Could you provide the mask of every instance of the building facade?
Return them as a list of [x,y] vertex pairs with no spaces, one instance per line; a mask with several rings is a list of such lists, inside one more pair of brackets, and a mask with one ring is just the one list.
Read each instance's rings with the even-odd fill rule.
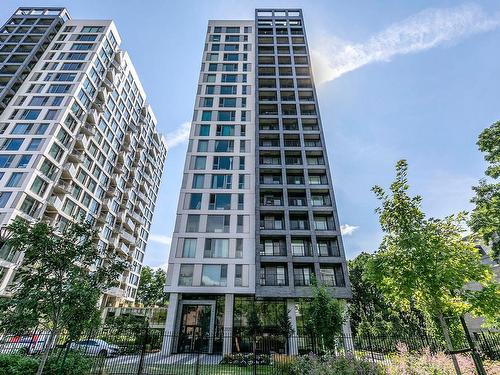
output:
[[302,13],[299,9],[258,9],[252,21],[209,21],[175,227],[169,259],[166,290],[170,295],[166,326],[167,336],[163,349],[166,353],[190,351],[197,346],[197,337],[209,336],[208,351],[232,351],[231,334],[245,326],[245,306],[257,299],[263,310],[286,309],[294,328],[298,330],[297,305],[300,299],[312,296],[311,283],[314,277],[327,286],[335,297],[345,299],[351,296],[345,257],[312,72]]
[[[45,219],[62,231],[74,219],[90,221],[98,231],[97,245],[102,254],[115,253],[130,265],[121,276],[119,285],[108,290],[103,299],[103,306],[119,306],[134,301],[167,150],[163,137],[156,131],[156,119],[128,54],[120,48],[121,40],[113,21],[87,20],[71,20],[64,9],[60,11],[68,17],[51,38],[47,47],[29,71],[23,71],[23,81],[0,116],[0,225],[5,226],[17,217],[31,220]],[[0,252],[0,294],[7,294],[16,269],[22,262],[23,255],[3,246]],[[18,25],[16,30],[4,25],[1,36],[16,36],[30,14],[30,9],[22,8],[22,17],[17,21],[18,10],[11,19]],[[34,20],[39,12],[39,8],[33,8]],[[96,267],[103,261],[100,257],[96,262]]]

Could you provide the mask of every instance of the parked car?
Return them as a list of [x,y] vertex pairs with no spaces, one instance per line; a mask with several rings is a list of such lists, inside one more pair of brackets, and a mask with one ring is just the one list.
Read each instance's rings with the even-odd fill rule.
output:
[[120,354],[120,350],[118,346],[110,344],[103,340],[99,339],[90,339],[88,340],[83,340],[76,342],[70,344],[70,349],[79,351],[86,355],[93,356],[98,356],[105,357],[116,356]]
[[0,340],[0,353],[5,354],[21,353],[24,354],[39,354],[43,349],[45,347],[49,337],[49,333],[39,333],[41,334],[25,335],[9,335],[3,336]]

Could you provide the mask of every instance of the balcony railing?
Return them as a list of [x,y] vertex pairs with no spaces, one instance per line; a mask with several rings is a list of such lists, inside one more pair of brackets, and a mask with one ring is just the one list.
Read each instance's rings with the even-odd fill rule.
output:
[[263,286],[286,286],[288,285],[288,281],[286,275],[280,275],[273,273],[265,272],[265,274],[260,276],[260,285]]
[[263,230],[283,230],[284,228],[284,222],[280,220],[270,221],[272,220],[261,220],[260,223],[260,229]]

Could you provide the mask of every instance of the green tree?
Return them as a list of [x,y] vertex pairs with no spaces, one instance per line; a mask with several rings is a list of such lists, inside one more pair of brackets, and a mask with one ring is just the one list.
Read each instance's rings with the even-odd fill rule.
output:
[[[412,197],[408,196],[407,163],[404,159],[396,163],[396,178],[390,187],[390,194],[377,185],[372,189],[382,205],[376,211],[379,215],[380,224],[385,235],[377,253],[369,263],[368,275],[372,282],[379,286],[385,297],[407,311],[414,305],[419,310],[438,319],[443,335],[450,351],[452,347],[445,316],[460,316],[467,312],[495,319],[491,314],[500,304],[500,290],[494,279],[490,267],[481,263],[481,257],[471,238],[464,239],[464,215],[460,214],[442,219],[426,218],[421,208],[421,196]],[[484,289],[476,291],[467,290],[466,286],[472,282],[479,283]],[[454,358],[456,369],[458,364]]]
[[343,304],[337,299],[333,297],[325,286],[314,281],[312,287],[313,295],[312,299],[302,304],[300,309],[303,319],[304,328],[307,333],[317,338],[323,344],[326,349],[331,350],[335,349],[337,336],[342,332],[342,326],[345,319],[344,314],[345,310]]
[[473,186],[476,196],[470,201],[476,205],[471,214],[469,225],[474,232],[481,236],[486,243],[492,245],[492,257],[498,261],[500,260],[500,183],[498,179],[500,175],[500,121],[493,124],[484,130],[480,135],[477,143],[479,150],[485,153],[485,160],[489,163],[485,173],[490,180],[484,179],[480,180],[479,185],[474,187]]
[[146,307],[162,307],[167,305],[168,299],[166,294],[163,290],[166,282],[166,272],[161,269],[154,270],[148,266],[142,267],[140,281],[137,293],[137,302]]
[[349,262],[349,275],[353,296],[349,304],[348,308],[351,325],[354,334],[359,334],[388,335],[395,336],[402,333],[409,332],[422,332],[425,328],[422,315],[412,307],[407,311],[401,311],[398,306],[394,306],[386,299],[381,291],[376,284],[369,279],[368,274],[368,265],[374,255],[364,252]]
[[[53,345],[55,337],[61,333],[67,334],[70,340],[77,338],[84,330],[99,324],[99,315],[98,302],[104,290],[112,285],[124,269],[124,263],[109,255],[101,255],[94,243],[94,234],[89,223],[72,223],[60,233],[47,223],[42,221],[31,224],[23,220],[17,219],[8,226],[9,237],[6,244],[16,251],[24,253],[23,266],[17,271],[12,298],[3,300],[3,313],[0,317],[0,325],[8,330],[21,332],[36,329],[50,332],[46,349]],[[41,374],[47,359],[49,350],[44,351],[37,374]],[[102,266],[96,267],[96,260],[103,257]]]

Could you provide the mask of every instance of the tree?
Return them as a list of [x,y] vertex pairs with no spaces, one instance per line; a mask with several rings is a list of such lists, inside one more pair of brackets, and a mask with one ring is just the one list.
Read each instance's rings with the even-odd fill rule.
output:
[[342,327],[344,320],[344,307],[340,301],[332,297],[325,286],[317,283],[314,279],[312,288],[313,294],[313,298],[305,303],[301,304],[301,312],[303,316],[304,326],[307,333],[317,338],[322,342],[326,349],[333,350],[336,344],[336,339],[342,331]]
[[137,293],[137,301],[146,307],[161,307],[166,306],[168,300],[166,294],[163,290],[166,282],[166,272],[161,269],[154,270],[146,265],[141,271],[140,281]]
[[[445,321],[444,316],[460,316],[466,312],[491,317],[491,312],[500,305],[500,290],[494,279],[490,267],[481,263],[481,257],[471,238],[464,238],[464,213],[440,219],[426,218],[420,206],[422,201],[420,196],[412,197],[408,196],[407,163],[404,159],[396,163],[396,178],[390,187],[390,195],[377,185],[372,189],[381,203],[381,207],[376,208],[382,229],[385,234],[378,251],[369,263],[368,275],[371,281],[379,286],[385,297],[408,312],[413,303],[418,310],[438,319],[449,350],[452,348],[448,327]],[[466,285],[472,282],[479,283],[484,289],[476,291],[467,290]],[[458,363],[453,359],[458,373]]]
[[469,221],[469,225],[473,231],[479,235],[488,244],[492,244],[492,258],[500,261],[500,182],[497,181],[500,175],[500,121],[493,124],[484,130],[480,135],[477,143],[479,150],[485,153],[485,159],[489,164],[485,172],[486,175],[493,180],[489,183],[487,179],[480,180],[479,185],[473,188],[476,195],[471,201],[475,206]]
[[[46,349],[42,357],[37,374],[41,374],[49,352],[58,334],[66,333],[70,341],[77,338],[84,330],[99,325],[99,315],[98,302],[103,291],[112,285],[124,269],[124,263],[109,255],[102,257],[93,242],[94,234],[89,223],[72,223],[60,233],[46,222],[40,221],[32,224],[18,218],[7,227],[10,235],[6,245],[17,251],[24,253],[23,266],[17,271],[12,298],[3,300],[3,313],[0,317],[0,325],[6,329],[19,332],[36,329],[50,332]],[[103,257],[102,266],[96,268],[96,259]]]
[[397,306],[393,306],[384,296],[378,286],[368,278],[368,265],[374,255],[364,252],[354,259],[349,261],[349,275],[353,296],[348,306],[350,321],[354,334],[392,335],[393,336],[406,332],[421,332],[425,327],[421,314],[417,311],[413,307],[407,311],[401,311]]

